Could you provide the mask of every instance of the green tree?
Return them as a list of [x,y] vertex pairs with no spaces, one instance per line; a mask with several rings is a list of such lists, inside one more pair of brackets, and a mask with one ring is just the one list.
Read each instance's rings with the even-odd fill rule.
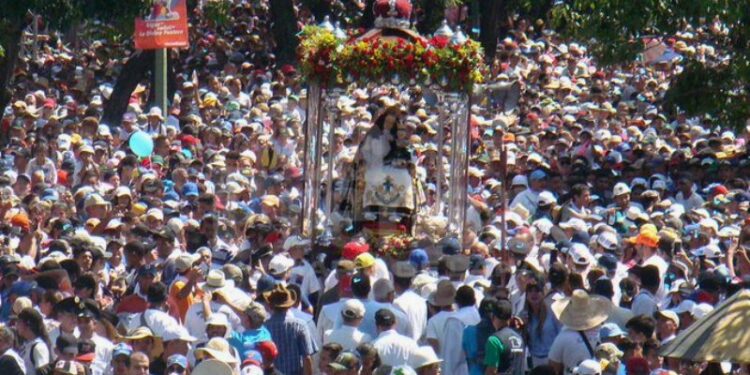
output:
[[125,1],[91,0],[0,0],[0,43],[5,53],[0,55],[0,104],[0,108],[4,108],[11,99],[11,89],[13,74],[19,57],[24,30],[29,26],[33,19],[33,15],[41,16],[43,20],[50,28],[65,31],[85,24],[92,21],[99,21],[112,25],[126,35],[132,33],[134,17],[147,11],[150,0],[129,0]]
[[[750,96],[748,90],[750,79],[750,4],[745,0],[644,0],[626,1],[610,0],[566,0],[555,5],[550,12],[550,18],[554,27],[568,37],[581,41],[588,41],[589,49],[603,65],[633,61],[644,49],[643,38],[647,36],[672,36],[688,27],[693,29],[704,28],[711,37],[711,42],[720,53],[727,53],[731,57],[722,63],[706,64],[687,57],[684,71],[675,78],[665,98],[665,104],[669,109],[681,108],[690,116],[709,114],[721,124],[744,126],[745,120],[750,118]],[[711,24],[724,25],[728,33],[712,31]]]

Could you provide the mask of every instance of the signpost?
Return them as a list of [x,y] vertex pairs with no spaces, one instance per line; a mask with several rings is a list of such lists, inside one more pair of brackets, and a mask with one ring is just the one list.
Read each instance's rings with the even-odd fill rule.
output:
[[155,90],[156,94],[155,103],[162,109],[162,113],[167,113],[167,48],[183,48],[189,46],[188,24],[186,0],[155,0],[151,14],[146,18],[136,18],[135,23],[135,48],[147,50],[151,49],[155,50]]

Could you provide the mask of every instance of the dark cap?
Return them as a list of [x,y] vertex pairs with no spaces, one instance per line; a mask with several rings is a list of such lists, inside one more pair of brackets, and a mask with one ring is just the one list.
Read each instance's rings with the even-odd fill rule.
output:
[[394,276],[400,278],[406,279],[415,277],[417,272],[415,268],[411,264],[410,262],[406,261],[400,261],[395,264],[393,271]]
[[[94,319],[98,319],[100,315],[100,311],[97,305],[93,300],[87,299],[88,300],[83,300],[78,304],[78,308],[77,315],[80,319],[82,317]],[[79,341],[79,347],[80,345],[80,339]]]
[[56,348],[60,353],[69,354],[76,356],[78,353],[78,340],[75,336],[71,334],[66,334],[64,333],[57,337],[55,344]]
[[441,239],[437,246],[441,250],[444,255],[454,255],[460,253],[461,249],[461,245],[458,239],[454,237],[446,237]]
[[477,254],[474,254],[470,256],[469,261],[469,270],[473,271],[483,269],[485,265],[485,260],[481,255]]
[[605,252],[598,260],[598,264],[602,267],[606,269],[607,271],[612,272],[616,270],[618,264],[618,260],[616,256],[612,254],[606,253]]
[[511,302],[506,299],[501,299],[497,301],[497,302],[493,311],[493,316],[501,320],[509,320],[512,316],[512,312],[513,308]]
[[446,267],[450,272],[457,273],[461,273],[465,272],[469,267],[469,258],[464,255],[459,254],[453,255],[448,257],[446,261]]
[[3,277],[18,276],[19,276],[19,271],[18,267],[14,264],[10,264],[2,268],[2,273]]
[[510,251],[515,254],[520,255],[524,255],[524,256],[528,254],[530,249],[528,243],[519,239],[515,238],[511,238],[508,242],[507,246]]
[[386,308],[382,308],[376,312],[375,317],[376,326],[383,327],[389,327],[393,326],[396,322],[396,318],[393,312]]

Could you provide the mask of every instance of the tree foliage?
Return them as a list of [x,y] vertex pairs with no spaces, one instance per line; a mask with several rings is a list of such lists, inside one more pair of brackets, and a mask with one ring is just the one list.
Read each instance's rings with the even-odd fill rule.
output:
[[556,3],[549,14],[553,27],[572,39],[587,42],[589,49],[603,65],[632,61],[644,50],[643,37],[670,37],[689,28],[696,29],[703,27],[710,32],[710,27],[715,21],[728,29],[728,34],[715,33],[710,37],[714,48],[720,53],[727,53],[729,57],[727,61],[717,64],[704,64],[689,58],[682,73],[676,77],[665,99],[666,106],[672,109],[679,108],[691,115],[709,114],[721,123],[743,126],[750,112],[750,98],[747,85],[750,80],[750,6],[747,1],[721,0],[568,0]]

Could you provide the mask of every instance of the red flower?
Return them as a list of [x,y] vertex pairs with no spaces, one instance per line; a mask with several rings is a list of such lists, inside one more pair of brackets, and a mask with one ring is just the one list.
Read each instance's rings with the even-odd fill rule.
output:
[[436,36],[431,39],[430,44],[438,48],[444,48],[448,45],[449,41],[450,40],[446,37],[442,36]]

